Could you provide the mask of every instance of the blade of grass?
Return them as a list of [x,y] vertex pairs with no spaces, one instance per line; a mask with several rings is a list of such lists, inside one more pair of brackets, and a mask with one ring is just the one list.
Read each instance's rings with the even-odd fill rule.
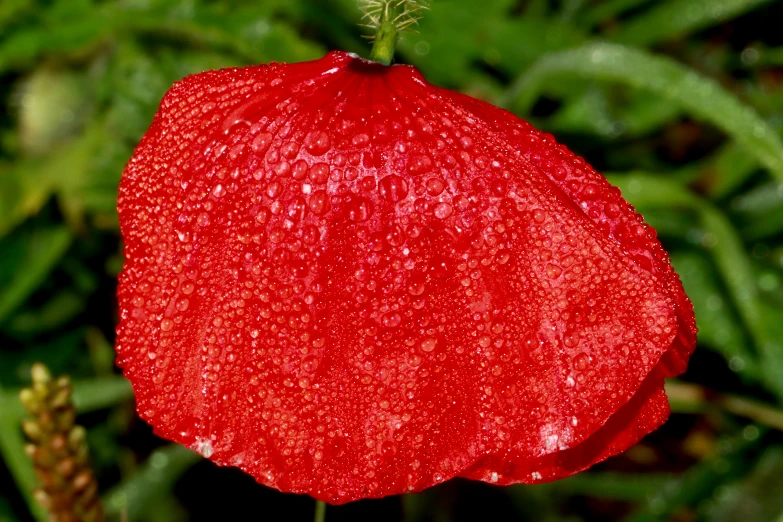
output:
[[[660,473],[650,473],[642,474],[611,472],[589,472],[578,474],[554,483],[542,485],[563,494],[585,496],[594,498],[630,502],[637,502],[642,501],[648,497],[652,491],[659,489],[672,480],[672,475]],[[530,486],[514,486],[516,488]]]
[[756,465],[747,476],[729,486],[706,511],[705,522],[762,522],[775,520],[783,508],[783,496],[779,495],[783,487],[783,447],[770,445],[760,456]]
[[38,485],[38,480],[34,473],[31,462],[24,452],[25,441],[21,428],[21,421],[23,414],[22,404],[18,400],[18,394],[10,394],[4,391],[0,383],[0,454],[5,465],[9,471],[27,505],[30,512],[37,521],[46,522],[49,518],[47,511],[37,503],[33,496],[33,491]]
[[755,241],[769,239],[780,233],[783,228],[783,185],[778,182],[768,182],[757,185],[748,191],[732,199],[732,209],[741,224],[740,228],[746,241]]
[[128,380],[123,377],[117,376],[78,381],[74,382],[73,387],[73,401],[78,413],[86,413],[110,407],[121,402],[133,399],[133,391]]
[[770,2],[770,0],[671,0],[663,2],[658,2],[651,8],[621,25],[608,36],[615,42],[638,46],[647,46],[716,25]]
[[718,199],[730,195],[746,182],[758,167],[757,162],[742,148],[735,143],[728,143],[706,162],[706,168],[710,169],[712,175],[708,178],[707,191],[711,199]]
[[715,245],[710,249],[719,272],[740,315],[751,334],[759,354],[765,385],[783,402],[783,348],[770,332],[759,297],[751,262],[739,235],[725,216],[706,201],[698,197],[679,185],[662,177],[642,174],[634,174],[628,176],[612,177],[610,181],[621,189],[625,197],[638,208],[653,207],[688,207],[698,212],[704,227],[712,236]]
[[649,0],[607,0],[598,3],[586,13],[583,19],[584,24],[591,27],[598,25],[651,1]]
[[712,494],[717,487],[740,476],[750,465],[748,454],[760,437],[750,441],[738,436],[723,439],[719,444],[721,451],[718,455],[706,459],[692,467],[681,476],[671,480],[652,493],[641,507],[629,516],[623,522],[649,522],[671,520],[671,513],[681,507],[695,505]]
[[[129,382],[123,377],[117,376],[78,380],[73,382],[73,401],[78,414],[88,413],[113,406],[119,403],[133,398],[133,391]],[[17,415],[24,415],[18,400],[19,390],[11,390],[0,393],[0,397]]]
[[[706,253],[692,249],[682,249],[670,253],[672,264],[682,280],[686,293],[692,301],[699,331],[698,337],[700,345],[705,344],[719,352],[728,363],[729,367],[748,383],[759,383],[762,379],[757,358],[750,348],[751,342],[746,333],[741,319],[725,294],[713,263]],[[680,234],[693,225],[686,225],[677,230]],[[646,212],[646,218],[655,215],[651,212]],[[661,232],[656,223],[656,229]]]
[[771,405],[738,395],[730,394],[720,394],[697,385],[669,379],[666,383],[666,390],[673,412],[684,413],[700,413],[706,410],[710,405],[714,405],[730,413],[783,432],[783,411]]
[[126,480],[108,492],[104,497],[104,505],[109,516],[114,519],[120,516],[122,520],[133,521],[146,519],[145,512],[150,509],[154,509],[156,504],[155,499],[161,496],[169,494],[174,484],[184,472],[201,459],[200,455],[179,445],[171,445],[153,452],[145,463],[143,467]]
[[507,107],[512,106],[518,112],[527,113],[549,81],[563,75],[576,75],[587,78],[609,80],[652,92],[672,103],[678,104],[695,117],[715,125],[742,146],[774,175],[783,181],[783,143],[775,131],[749,107],[745,105],[715,82],[667,58],[624,46],[615,44],[593,42],[571,50],[546,54],[512,84],[501,103]]
[[[23,238],[20,255],[10,268],[10,279],[0,293],[0,322],[4,319],[29,297],[64,254],[72,242],[72,235],[66,227],[38,228],[31,234]],[[7,256],[3,265],[8,261]]]

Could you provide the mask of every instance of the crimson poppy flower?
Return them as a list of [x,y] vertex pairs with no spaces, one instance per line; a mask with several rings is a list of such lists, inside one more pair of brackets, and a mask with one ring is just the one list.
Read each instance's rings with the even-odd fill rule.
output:
[[117,333],[118,362],[134,386],[139,414],[162,436],[195,449],[219,464],[237,466],[268,486],[336,503],[420,490],[457,476],[499,484],[532,483],[565,477],[625,450],[664,421],[669,411],[662,380],[682,372],[696,341],[692,307],[654,232],[605,179],[552,138],[509,113],[472,98],[430,85],[412,66],[382,66],[340,51],[313,62],[212,71],[185,78],[170,90],[122,176],[118,205],[126,260],[119,284],[121,320]]

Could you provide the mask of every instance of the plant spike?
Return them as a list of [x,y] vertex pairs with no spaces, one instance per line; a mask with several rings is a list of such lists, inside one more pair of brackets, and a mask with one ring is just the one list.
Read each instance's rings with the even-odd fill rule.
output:
[[88,450],[84,428],[75,424],[75,410],[72,399],[70,380],[65,376],[54,379],[48,369],[42,363],[36,363],[32,369],[32,386],[20,391],[20,399],[26,410],[34,417],[23,420],[22,427],[30,442],[24,450],[32,460],[35,471],[42,485],[34,493],[36,500],[49,511],[51,522],[101,522],[105,520],[103,509],[97,494],[97,483],[88,460]]

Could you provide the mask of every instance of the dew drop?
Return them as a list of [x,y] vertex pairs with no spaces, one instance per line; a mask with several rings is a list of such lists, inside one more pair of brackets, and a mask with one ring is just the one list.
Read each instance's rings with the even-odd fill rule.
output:
[[310,373],[314,372],[318,366],[318,360],[314,357],[307,357],[302,361],[301,366],[303,371]]
[[299,197],[295,197],[288,203],[287,214],[290,219],[297,222],[302,220],[306,216],[307,212],[307,207],[303,198]]
[[474,144],[473,140],[469,137],[466,136],[459,139],[459,141],[460,145],[463,149],[468,150],[472,149]]
[[309,201],[309,208],[316,216],[321,216],[327,213],[330,209],[331,204],[328,194],[323,190],[319,190],[311,195]]
[[441,202],[435,206],[434,211],[435,216],[439,219],[444,219],[450,216],[453,212],[453,208],[451,204],[445,202]]
[[273,134],[266,132],[264,132],[255,137],[251,143],[251,148],[256,154],[260,154],[266,151],[269,147],[273,139]]
[[386,458],[389,458],[396,454],[397,448],[393,443],[387,441],[382,444],[381,449],[382,456]]
[[432,165],[432,161],[430,157],[422,154],[423,155],[416,155],[409,159],[407,168],[409,173],[416,175],[422,174],[427,172],[431,169]]
[[354,146],[361,147],[365,146],[369,143],[370,139],[368,135],[363,133],[359,134],[358,134],[353,137],[352,142]]
[[420,348],[421,346],[422,351],[429,353],[433,351],[436,347],[438,341],[434,338],[428,338],[422,342]]
[[430,262],[429,269],[432,276],[439,279],[445,279],[452,275],[452,267],[448,258],[439,255],[433,257]]
[[380,194],[384,199],[395,202],[404,199],[408,193],[408,185],[406,181],[399,176],[393,174],[383,178],[378,185],[378,189]]
[[562,273],[562,269],[556,265],[550,263],[546,267],[546,273],[549,278],[554,279],[558,278],[561,274]]
[[372,214],[372,207],[371,202],[363,198],[355,198],[350,203],[348,207],[348,215],[351,220],[357,222],[363,222],[370,218]]
[[329,136],[324,131],[319,133],[313,133],[308,136],[305,141],[305,145],[309,153],[315,156],[320,156],[326,153],[329,149],[331,145]]
[[276,181],[269,183],[266,189],[267,196],[271,198],[271,199],[275,199],[280,196],[283,190],[283,185],[279,182]]
[[579,353],[574,359],[574,367],[578,370],[585,370],[588,366],[590,362],[590,357],[585,353]]
[[330,171],[329,166],[325,163],[317,163],[311,167],[308,174],[309,178],[313,183],[318,184],[323,184],[327,182],[329,178]]
[[443,191],[445,187],[444,183],[440,179],[434,178],[429,178],[426,183],[426,190],[430,196],[436,196],[440,195]]
[[399,313],[395,313],[384,314],[382,321],[383,325],[388,328],[393,328],[397,327],[401,323],[402,319]]

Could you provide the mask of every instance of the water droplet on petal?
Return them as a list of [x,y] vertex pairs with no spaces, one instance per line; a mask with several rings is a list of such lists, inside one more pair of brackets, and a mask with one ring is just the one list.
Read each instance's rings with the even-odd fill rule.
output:
[[550,263],[546,267],[546,273],[549,278],[554,279],[558,278],[561,274],[562,273],[562,269],[558,266]]
[[316,184],[323,184],[327,182],[329,178],[330,172],[329,166],[325,163],[317,163],[311,167],[308,176],[311,181]]
[[396,175],[390,175],[385,177],[379,182],[378,189],[381,196],[385,199],[395,202],[404,199],[408,193],[408,184],[404,179]]
[[444,219],[450,216],[453,212],[453,208],[450,203],[443,202],[435,205],[434,212],[435,216],[439,219]]
[[431,352],[435,349],[437,344],[437,340],[434,338],[428,338],[422,342],[420,348],[421,346],[422,351],[427,352],[427,353]]
[[371,217],[373,211],[371,202],[363,198],[355,198],[349,203],[348,210],[349,217],[352,221],[361,222],[365,221]]
[[408,172],[414,175],[422,174],[427,172],[431,169],[432,165],[432,161],[430,157],[422,154],[423,155],[416,155],[411,158],[408,163]]
[[329,135],[324,132],[319,132],[317,133],[313,133],[308,136],[305,141],[305,145],[309,153],[315,156],[320,156],[326,153],[329,149],[331,145]]
[[429,178],[426,183],[426,190],[430,196],[436,196],[440,195],[443,191],[445,187],[444,183],[440,179],[434,178]]
[[327,213],[330,209],[331,205],[329,195],[323,190],[318,190],[310,196],[309,203],[310,210],[317,216],[321,216]]
[[264,132],[255,137],[251,143],[251,148],[256,154],[260,154],[266,151],[269,147],[273,139],[273,135],[267,132]]

